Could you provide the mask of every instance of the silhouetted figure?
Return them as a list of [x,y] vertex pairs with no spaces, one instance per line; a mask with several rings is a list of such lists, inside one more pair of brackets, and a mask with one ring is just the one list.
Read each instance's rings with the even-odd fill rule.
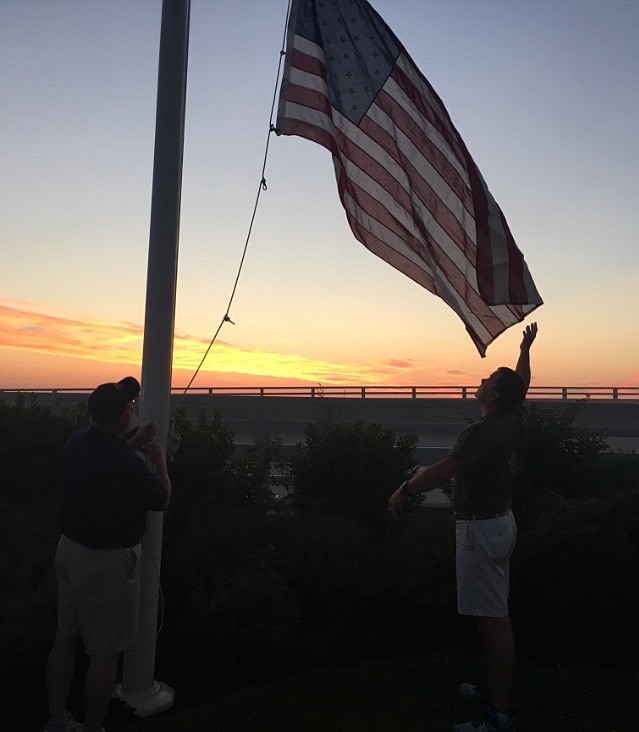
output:
[[[100,732],[113,691],[121,652],[131,645],[138,631],[141,558],[141,540],[146,532],[147,510],[164,510],[170,499],[172,489],[162,448],[154,443],[155,425],[150,423],[138,429],[128,442],[124,439],[136,424],[134,405],[141,386],[132,376],[119,382],[102,384],[93,391],[88,400],[90,427],[79,431],[70,437],[64,448],[58,486],[59,519],[61,534],[55,559],[58,588],[58,627],[47,667],[47,682],[50,718],[46,732],[58,732],[80,728],[65,707],[73,676],[77,649],[81,639],[90,661],[85,680],[85,712],[83,732]],[[155,476],[133,449],[141,447],[157,467]]]
[[456,725],[456,732],[494,732],[515,729],[511,709],[511,692],[515,658],[515,643],[508,611],[508,600],[510,585],[510,560],[516,541],[517,528],[511,509],[511,498],[517,450],[521,437],[520,409],[530,383],[530,348],[537,334],[537,324],[533,323],[525,328],[515,371],[503,366],[483,380],[475,395],[480,404],[482,418],[460,434],[449,456],[420,472],[400,486],[389,499],[389,510],[395,519],[411,495],[432,490],[451,478],[454,482],[452,502],[456,523],[456,564],[458,613],[476,618],[485,660],[487,687],[462,683],[459,693],[466,698],[483,698],[487,704],[483,720]]

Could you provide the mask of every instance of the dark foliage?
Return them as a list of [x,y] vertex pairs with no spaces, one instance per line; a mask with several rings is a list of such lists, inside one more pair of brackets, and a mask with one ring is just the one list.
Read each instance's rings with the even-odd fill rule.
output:
[[242,455],[235,455],[234,432],[222,425],[220,416],[216,414],[210,417],[202,410],[195,423],[191,422],[181,410],[175,416],[176,427],[181,436],[180,447],[169,466],[172,480],[178,488],[175,492],[171,507],[171,514],[181,516],[188,512],[225,508],[230,509],[251,506],[259,512],[274,506],[274,499],[268,484],[270,463],[276,452],[251,448]]
[[[455,618],[454,524],[448,511],[417,509],[398,523],[387,518],[386,498],[411,467],[415,437],[401,437],[376,425],[313,423],[291,464],[292,501],[275,501],[269,489],[269,465],[278,460],[277,449],[236,454],[232,433],[215,417],[191,422],[182,414],[177,417],[182,446],[170,466],[175,498],[165,518],[162,576],[164,625],[158,643],[158,676],[179,688],[183,702],[204,701],[245,683],[257,683],[301,669],[399,654],[466,649],[474,629]],[[512,612],[522,655],[565,664],[575,659],[612,665],[636,666],[639,557],[639,456],[605,453],[601,437],[584,433],[575,426],[575,413],[551,416],[536,407],[527,409],[528,448],[515,504],[521,533],[513,564]],[[44,716],[44,664],[55,627],[55,584],[51,565],[58,535],[53,494],[57,456],[67,436],[83,421],[79,413],[54,414],[26,400],[14,407],[0,402],[0,467],[5,482],[0,503],[0,600],[3,609],[0,654],[13,660],[13,672],[4,683],[8,718],[24,721],[26,708],[35,728]]]
[[578,403],[558,409],[543,408],[530,402],[522,410],[525,440],[519,477],[513,497],[513,508],[519,524],[524,527],[533,522],[540,513],[565,499],[595,496],[601,490],[602,478],[602,455],[607,449],[606,440],[601,436],[577,425],[576,419],[583,405]]
[[375,423],[336,423],[317,421],[307,427],[304,443],[299,443],[291,465],[293,482],[292,503],[303,512],[326,514],[339,514],[359,521],[370,528],[378,528],[388,522],[387,501],[390,493],[403,481],[414,464],[412,454],[418,439],[413,435],[399,436]]

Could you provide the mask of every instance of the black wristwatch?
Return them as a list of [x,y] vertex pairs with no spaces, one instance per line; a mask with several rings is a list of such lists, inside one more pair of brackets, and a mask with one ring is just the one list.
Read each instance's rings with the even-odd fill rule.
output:
[[412,495],[408,490],[409,480],[405,480],[399,487],[400,492],[406,497],[410,499],[414,498],[413,497],[413,493]]

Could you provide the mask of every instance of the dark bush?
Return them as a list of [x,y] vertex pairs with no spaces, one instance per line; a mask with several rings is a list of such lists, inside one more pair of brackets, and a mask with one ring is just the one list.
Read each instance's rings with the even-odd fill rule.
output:
[[[182,445],[169,469],[176,492],[165,520],[162,572],[164,626],[158,642],[158,671],[179,688],[181,699],[202,701],[229,689],[321,664],[459,647],[463,641],[455,616],[454,524],[448,511],[418,508],[397,523],[387,517],[387,497],[411,469],[415,437],[400,437],[376,425],[312,423],[291,464],[292,502],[276,502],[269,489],[269,463],[278,459],[275,451],[263,450],[236,454],[233,433],[216,417],[190,422],[182,413],[176,417]],[[549,416],[535,405],[527,410],[528,448],[514,506],[522,530],[513,563],[512,608],[521,651],[525,656],[565,663],[575,659],[633,666],[639,637],[634,617],[639,598],[639,456],[605,453],[599,437],[574,427],[575,411]],[[3,610],[0,653],[16,661],[4,689],[16,714],[28,707],[38,720],[44,715],[44,667],[55,624],[55,585],[51,566],[57,538],[54,486],[57,456],[66,438],[84,420],[79,413],[54,414],[25,399],[14,408],[0,402],[0,462],[5,488],[0,499],[0,600]],[[41,689],[34,691],[33,678],[41,680]]]
[[357,520],[366,526],[377,529],[388,522],[387,500],[391,492],[403,481],[414,464],[412,454],[418,438],[413,435],[399,436],[375,423],[334,423],[319,421],[309,424],[306,431],[305,442],[298,444],[291,466],[293,482],[293,505],[303,512],[338,514]]
[[511,608],[521,627],[521,646],[528,657],[564,663],[567,659],[598,663],[603,665],[632,667],[636,666],[639,631],[634,617],[639,603],[639,543],[637,533],[639,514],[639,499],[627,496],[624,500],[612,502],[596,499],[566,499],[563,504],[538,516],[534,526],[521,534],[513,560],[513,582]]
[[579,403],[559,409],[543,408],[534,403],[529,403],[522,409],[524,429],[524,446],[517,485],[513,495],[513,509],[520,525],[525,526],[540,513],[561,503],[565,498],[579,498],[597,495],[602,483],[602,456],[608,448],[605,440],[601,435],[576,425],[576,419],[583,405]]
[[272,506],[274,500],[268,484],[271,455],[268,450],[249,449],[243,456],[235,456],[234,432],[223,426],[219,413],[210,417],[202,410],[195,423],[191,422],[183,411],[178,410],[175,416],[176,427],[181,436],[180,447],[170,465],[170,471],[173,482],[180,488],[175,491],[172,512],[181,513],[186,510],[204,510],[206,506],[222,507],[231,509],[251,505],[259,509],[265,509]]
[[578,404],[559,410],[544,409],[532,403],[524,409],[526,443],[522,468],[513,498],[513,507],[521,531],[513,561],[512,613],[521,624],[520,645],[531,656],[560,662],[566,658],[629,666],[635,665],[639,633],[632,619],[639,600],[639,467],[639,455],[610,453],[604,437],[578,426],[575,421],[583,405]]
[[58,461],[62,446],[70,434],[88,421],[82,409],[64,411],[58,415],[48,408],[39,407],[35,398],[20,394],[17,398],[15,407],[0,400],[0,464],[2,468],[2,496],[9,502],[27,505],[46,496],[52,497],[54,492]]
[[606,441],[602,435],[577,425],[576,419],[584,404],[577,403],[558,410],[541,408],[534,403],[529,403],[524,410],[524,431],[525,435],[524,474],[530,485],[549,490],[569,498],[595,495],[600,482],[600,455],[608,449]]

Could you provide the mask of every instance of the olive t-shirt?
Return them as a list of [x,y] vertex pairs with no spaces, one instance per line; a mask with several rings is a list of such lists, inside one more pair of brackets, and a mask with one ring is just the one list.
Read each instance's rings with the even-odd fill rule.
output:
[[460,470],[454,480],[453,491],[453,510],[458,513],[477,514],[502,513],[511,507],[511,496],[517,461],[517,454],[521,445],[522,429],[520,416],[518,412],[506,414],[494,413],[486,416],[463,431],[456,440],[451,455],[459,462]]

